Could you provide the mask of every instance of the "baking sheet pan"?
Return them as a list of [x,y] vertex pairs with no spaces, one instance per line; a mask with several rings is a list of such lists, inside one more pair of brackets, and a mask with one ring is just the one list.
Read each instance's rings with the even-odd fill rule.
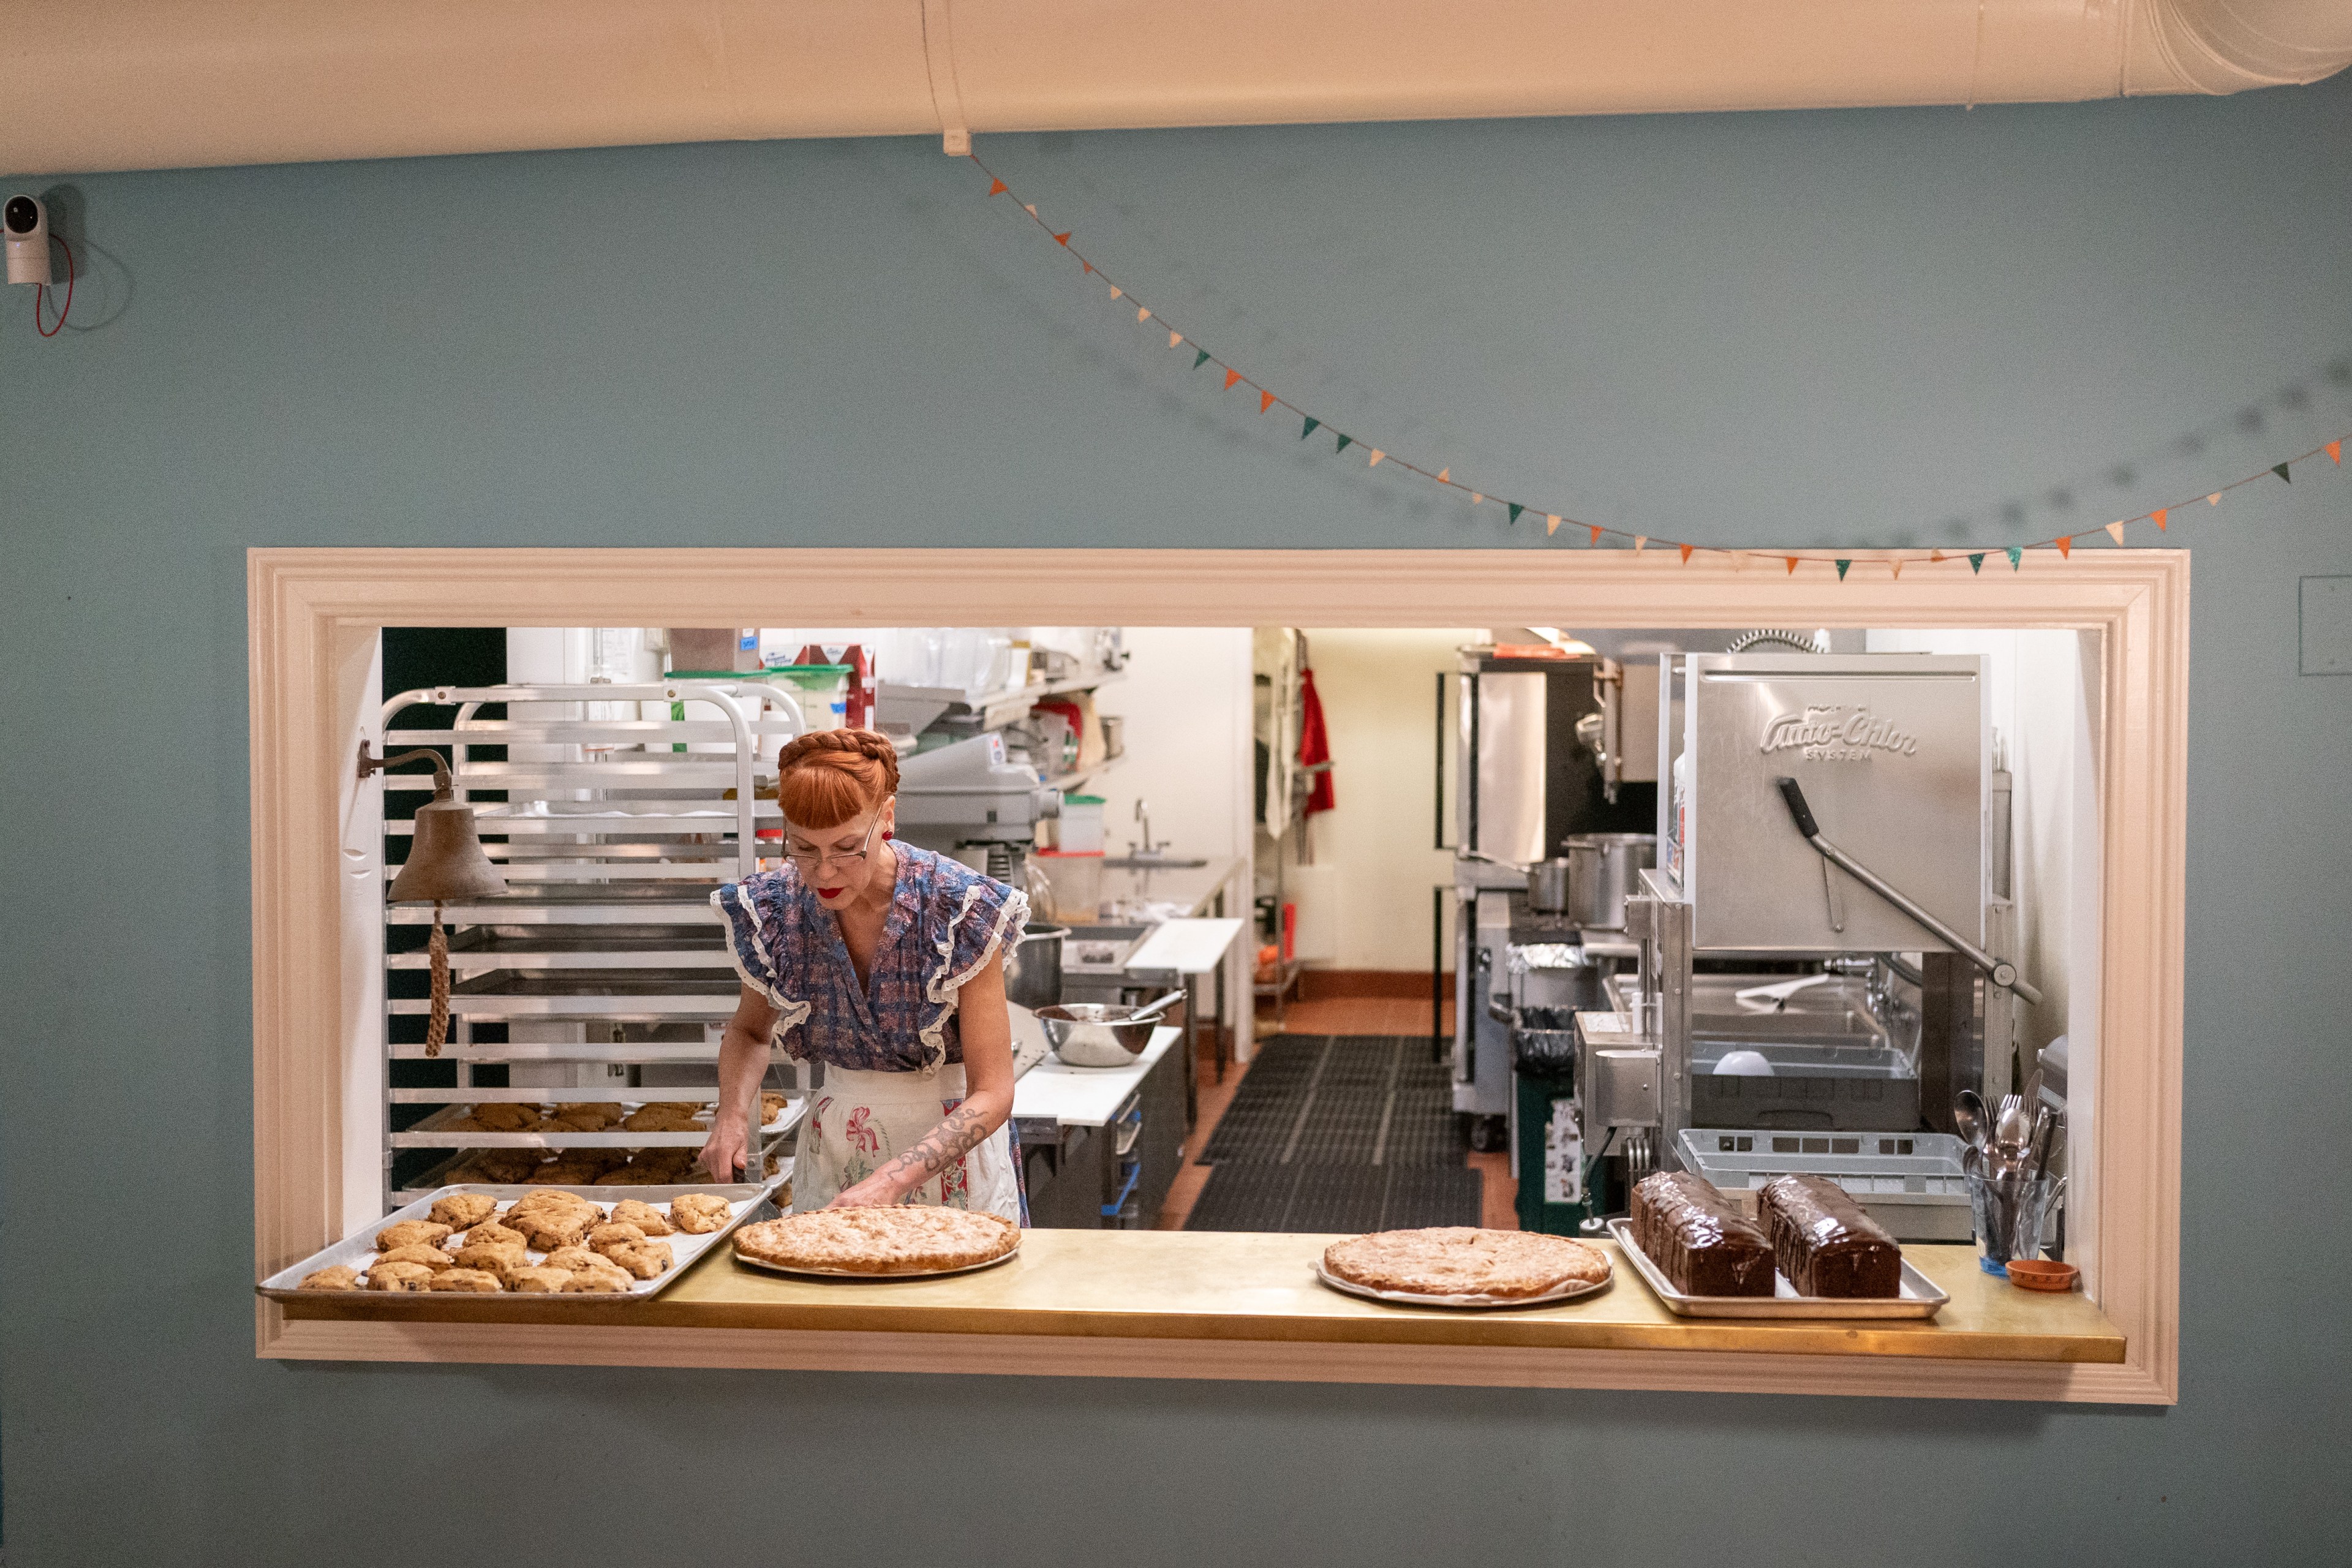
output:
[[[460,1184],[441,1187],[291,1267],[267,1277],[256,1287],[259,1295],[276,1300],[348,1300],[357,1298],[382,1299],[387,1292],[300,1291],[298,1285],[307,1274],[340,1263],[363,1271],[377,1255],[374,1237],[386,1226],[405,1220],[428,1218],[433,1203],[443,1195],[480,1193],[499,1199],[502,1208],[530,1193],[555,1190],[572,1193],[603,1206],[608,1214],[614,1204],[632,1197],[662,1208],[678,1195],[702,1192],[728,1199],[730,1213],[725,1226],[700,1236],[675,1230],[667,1237],[676,1259],[673,1267],[652,1279],[632,1279],[628,1291],[607,1294],[466,1293],[460,1299],[471,1303],[508,1300],[535,1302],[606,1302],[653,1297],[684,1274],[707,1250],[726,1241],[739,1226],[754,1215],[773,1214],[772,1194],[792,1176],[792,1162],[788,1160],[778,1175],[758,1184],[711,1184],[663,1186],[569,1186]],[[535,1264],[545,1256],[535,1248],[529,1255]]]
[[1378,1289],[1350,1281],[1328,1273],[1318,1258],[1314,1267],[1315,1277],[1324,1285],[1341,1293],[1391,1304],[1467,1310],[1498,1310],[1557,1305],[1605,1290],[1613,1283],[1614,1270],[1598,1281],[1571,1281],[1538,1296],[1507,1299],[1475,1295],[1431,1295]]
[[[474,1109],[472,1103],[452,1103],[441,1107],[407,1129],[388,1135],[389,1145],[398,1148],[515,1149],[557,1151],[567,1149],[700,1147],[710,1133],[707,1125],[687,1132],[633,1131],[617,1126],[599,1132],[500,1132],[451,1128],[448,1123],[464,1119]],[[758,1136],[764,1141],[772,1140],[799,1126],[809,1111],[811,1096],[791,1096],[776,1118],[760,1127]],[[629,1113],[640,1109],[645,1101],[621,1101]],[[448,1092],[460,1097],[467,1091],[458,1088]]]
[[927,1280],[967,1274],[998,1267],[1018,1258],[1021,1248],[1017,1242],[1013,1248],[1000,1257],[982,1262],[951,1268],[922,1272],[881,1273],[795,1268],[747,1257],[739,1251],[733,1252],[734,1261],[740,1266],[789,1278],[840,1282],[885,1283]]
[[1608,1220],[1606,1227],[1639,1276],[1671,1312],[1683,1316],[1717,1318],[1807,1320],[1892,1320],[1933,1318],[1948,1299],[1948,1294],[1916,1268],[1906,1257],[1903,1261],[1898,1297],[1861,1299],[1801,1297],[1776,1269],[1774,1297],[1707,1297],[1685,1294],[1675,1288],[1663,1271],[1634,1242],[1631,1219]]

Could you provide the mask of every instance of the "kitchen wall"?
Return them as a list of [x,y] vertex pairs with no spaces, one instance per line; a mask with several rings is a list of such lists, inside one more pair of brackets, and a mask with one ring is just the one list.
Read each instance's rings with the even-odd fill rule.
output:
[[[1302,931],[1311,922],[1328,931],[1314,968],[1397,971],[1426,975],[1431,961],[1431,888],[1452,882],[1453,857],[1433,847],[1434,676],[1456,668],[1455,650],[1485,635],[1475,629],[1311,629],[1307,652],[1323,707],[1333,763],[1334,809],[1310,817],[1306,831],[1318,873],[1291,880],[1304,890],[1299,915]],[[1293,866],[1299,847],[1295,839],[1284,846]],[[1445,966],[1451,968],[1450,917]]]
[[[2352,489],[2326,462],[2175,514],[2164,543],[2194,549],[2180,1405],[2166,1410],[1516,1390],[257,1363],[253,1353],[245,550],[253,544],[889,544],[1565,547],[1298,438],[1133,322],[934,140],[711,146],[13,182],[48,193],[87,268],[67,331],[37,339],[23,289],[0,316],[0,545],[1,984],[13,1024],[0,1063],[0,1358],[10,1563],[407,1562],[418,1506],[451,1476],[541,1487],[562,1506],[443,1508],[428,1551],[451,1564],[537,1561],[552,1537],[646,1563],[742,1554],[1029,1563],[1115,1552],[1136,1563],[1854,1559],[2306,1563],[2352,1555],[2337,1460],[2352,1439],[2352,1347],[2330,1305],[2352,1234],[2342,1019],[2352,1015],[2352,682],[2296,675],[2297,578],[2352,573]],[[2352,81],[2300,90],[2100,104],[982,139],[982,153],[1168,316],[1344,430],[1591,520],[1701,542],[1879,545],[2035,540],[2183,498],[2352,430],[2352,393],[2321,368],[2352,349]]]

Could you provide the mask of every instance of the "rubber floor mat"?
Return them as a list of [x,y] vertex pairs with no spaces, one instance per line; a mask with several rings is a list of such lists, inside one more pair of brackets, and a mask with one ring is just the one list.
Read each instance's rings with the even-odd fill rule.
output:
[[1462,1164],[1467,1151],[1452,1109],[1449,1068],[1432,1059],[1426,1037],[1283,1035],[1264,1041],[1200,1158],[1201,1163],[1335,1164],[1445,1166]]
[[1441,1226],[1478,1226],[1482,1217],[1482,1184],[1479,1173],[1465,1166],[1428,1166],[1226,1163],[1215,1167],[1186,1221],[1187,1231],[1349,1233]]

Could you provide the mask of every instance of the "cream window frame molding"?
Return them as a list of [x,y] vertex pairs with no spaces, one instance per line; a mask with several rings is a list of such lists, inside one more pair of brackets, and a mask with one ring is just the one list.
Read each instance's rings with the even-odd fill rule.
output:
[[386,626],[745,625],[772,617],[799,583],[824,583],[835,625],[952,624],[983,604],[993,620],[1053,623],[1077,602],[1106,625],[2063,627],[2096,634],[2102,648],[2100,1055],[2092,1120],[2098,1300],[2127,1342],[2122,1364],[2028,1363],[1629,1351],[1091,1340],[1083,1337],[290,1321],[257,1298],[257,1354],[277,1358],[670,1365],[1794,1392],[2166,1405],[2178,1402],[2189,562],[2183,550],[2031,552],[2022,571],[1974,574],[1963,561],[1908,560],[1899,580],[1866,553],[1843,581],[1816,561],[1793,574],[1706,553],[1491,550],[1365,551],[683,548],[260,548],[248,552],[257,1279],[333,1240],[341,1226],[346,967],[373,962],[343,936],[341,823],[353,794],[353,741],[370,722],[378,632]]

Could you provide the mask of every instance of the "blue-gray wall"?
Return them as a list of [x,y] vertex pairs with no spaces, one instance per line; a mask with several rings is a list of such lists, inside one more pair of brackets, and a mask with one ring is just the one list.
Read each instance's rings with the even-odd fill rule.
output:
[[[689,1546],[740,1561],[1325,1561],[1990,1562],[2033,1561],[2316,1561],[2345,1552],[2347,1032],[2352,681],[2296,675],[2296,577],[2352,570],[2352,485],[2323,466],[2179,518],[2196,559],[2181,1405],[2168,1413],[1990,1405],[1261,1385],[262,1364],[251,1358],[244,550],[251,544],[705,543],[1538,545],[1323,451],[1198,377],[929,142],[737,145],[47,180],[92,265],[65,334],[36,340],[25,289],[0,298],[0,853],[6,1528],[11,1563],[684,1561]],[[2323,370],[2352,346],[2352,79],[2231,100],[2066,107],[990,139],[982,151],[1178,323],[1344,429],[1589,520],[1700,542],[1856,545],[2037,539],[2195,492],[2352,428],[2352,391]]]

